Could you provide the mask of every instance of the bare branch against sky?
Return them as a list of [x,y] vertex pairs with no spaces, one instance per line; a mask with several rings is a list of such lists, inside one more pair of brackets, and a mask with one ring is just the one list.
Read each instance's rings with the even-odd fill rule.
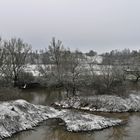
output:
[[92,49],[99,52],[103,52],[108,51],[112,49],[124,49],[122,48],[139,49],[140,47],[140,0],[0,0],[0,34],[4,39],[8,39],[12,37],[20,37],[32,45],[34,49],[47,47],[52,37],[54,36],[58,39],[62,40],[64,45],[73,49],[78,48],[79,50],[86,51]]

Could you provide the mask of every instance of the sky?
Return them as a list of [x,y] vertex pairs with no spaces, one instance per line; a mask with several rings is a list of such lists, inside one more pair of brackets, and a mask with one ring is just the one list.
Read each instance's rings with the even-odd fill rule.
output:
[[72,50],[77,49],[82,51],[87,52],[92,49],[100,53],[116,49],[121,50],[125,48],[129,48],[132,50],[140,50],[140,0],[0,0],[0,36],[4,39],[9,39],[13,37],[19,37],[23,39],[27,43],[31,44],[33,49],[38,49],[47,48],[53,36],[58,40],[62,41],[65,47],[71,48]]

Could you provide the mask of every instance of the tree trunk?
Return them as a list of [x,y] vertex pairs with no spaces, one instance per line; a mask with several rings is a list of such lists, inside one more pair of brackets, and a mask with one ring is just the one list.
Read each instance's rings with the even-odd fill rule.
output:
[[17,87],[18,85],[18,79],[17,75],[15,75],[14,80],[14,87]]
[[136,84],[139,80],[140,76],[136,77],[135,83],[136,81]]

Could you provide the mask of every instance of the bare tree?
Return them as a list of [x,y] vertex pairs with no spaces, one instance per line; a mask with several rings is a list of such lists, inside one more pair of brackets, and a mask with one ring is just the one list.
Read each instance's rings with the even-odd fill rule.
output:
[[62,82],[62,79],[63,73],[62,69],[63,65],[62,67],[63,62],[62,64],[64,52],[65,50],[61,41],[60,40],[56,41],[55,38],[52,38],[52,40],[49,46],[49,49],[50,59],[52,63],[52,72],[53,76],[57,79],[58,84],[60,84],[61,86]]
[[[75,95],[77,90],[77,86],[79,83],[82,71],[82,63],[83,55],[82,53],[78,51],[72,52],[68,49],[64,48],[61,41],[56,41],[54,37],[49,45],[49,49],[45,53],[44,51],[41,59],[43,63],[41,66],[40,64],[38,68],[42,76],[45,77],[49,85],[49,83],[53,83],[58,87],[62,87],[66,89],[66,90],[74,95]],[[47,63],[48,59],[48,56],[46,55],[49,55],[49,62],[51,63]]]
[[5,76],[7,76],[14,82],[14,86],[18,86],[17,85],[19,79],[19,75],[21,71],[24,71],[24,68],[26,64],[27,53],[28,54],[30,50],[30,46],[29,45],[25,43],[20,39],[12,38],[14,39],[12,39],[8,41],[4,41],[4,45],[5,57],[5,67],[3,68],[3,72]]
[[0,78],[2,81],[3,77],[3,69],[4,65],[5,53],[3,46],[3,42],[1,38],[0,39]]
[[82,63],[84,58],[83,55],[83,54],[78,51],[72,52],[68,51],[66,57],[67,57],[67,61],[65,61],[65,65],[64,66],[65,70],[64,71],[65,77],[64,82],[65,80],[65,86],[68,92],[69,91],[71,92],[73,96],[75,96],[79,85],[81,84],[82,78],[84,75],[83,76],[84,72],[83,65]]
[[[94,64],[92,68],[91,66],[90,72],[91,70],[89,81],[90,79],[89,83],[90,81],[91,86],[97,93],[98,94],[111,94],[116,93],[121,95],[126,88],[125,87],[126,74],[125,73],[123,67],[116,65],[118,66],[108,65],[98,65],[98,68],[95,64],[95,67]],[[98,71],[96,71],[96,67],[97,67]]]
[[[45,49],[45,51],[41,51],[40,54],[41,63],[39,64],[38,65],[38,69],[41,74],[46,80],[47,83],[48,81],[48,84],[55,85],[59,87],[61,87],[63,83],[63,69],[65,49],[63,46],[62,42],[59,39],[57,42],[55,38],[52,38],[52,41],[51,41],[48,49]],[[49,82],[48,80],[49,78]]]

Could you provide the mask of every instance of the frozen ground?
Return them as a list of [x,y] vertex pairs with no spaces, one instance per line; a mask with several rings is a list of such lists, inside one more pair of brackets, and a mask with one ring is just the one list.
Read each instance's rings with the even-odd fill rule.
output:
[[39,123],[50,118],[58,118],[64,121],[66,125],[66,129],[69,131],[76,131],[74,132],[83,131],[98,130],[112,126],[118,125],[122,123],[122,121],[118,119],[107,118],[95,115],[73,111],[67,110],[67,109],[59,111],[53,108],[48,106],[34,105],[27,102],[23,100],[15,100],[17,101],[5,102],[1,102],[0,105],[0,139],[7,137],[9,137],[13,134],[24,130],[31,129]]
[[140,95],[131,94],[126,98],[124,98],[113,95],[111,96],[107,95],[93,96],[86,98],[88,97],[81,97],[83,98],[75,97],[69,98],[69,99],[54,103],[56,104],[54,105],[64,108],[73,108],[85,110],[94,111],[111,112],[136,112],[140,111]]

